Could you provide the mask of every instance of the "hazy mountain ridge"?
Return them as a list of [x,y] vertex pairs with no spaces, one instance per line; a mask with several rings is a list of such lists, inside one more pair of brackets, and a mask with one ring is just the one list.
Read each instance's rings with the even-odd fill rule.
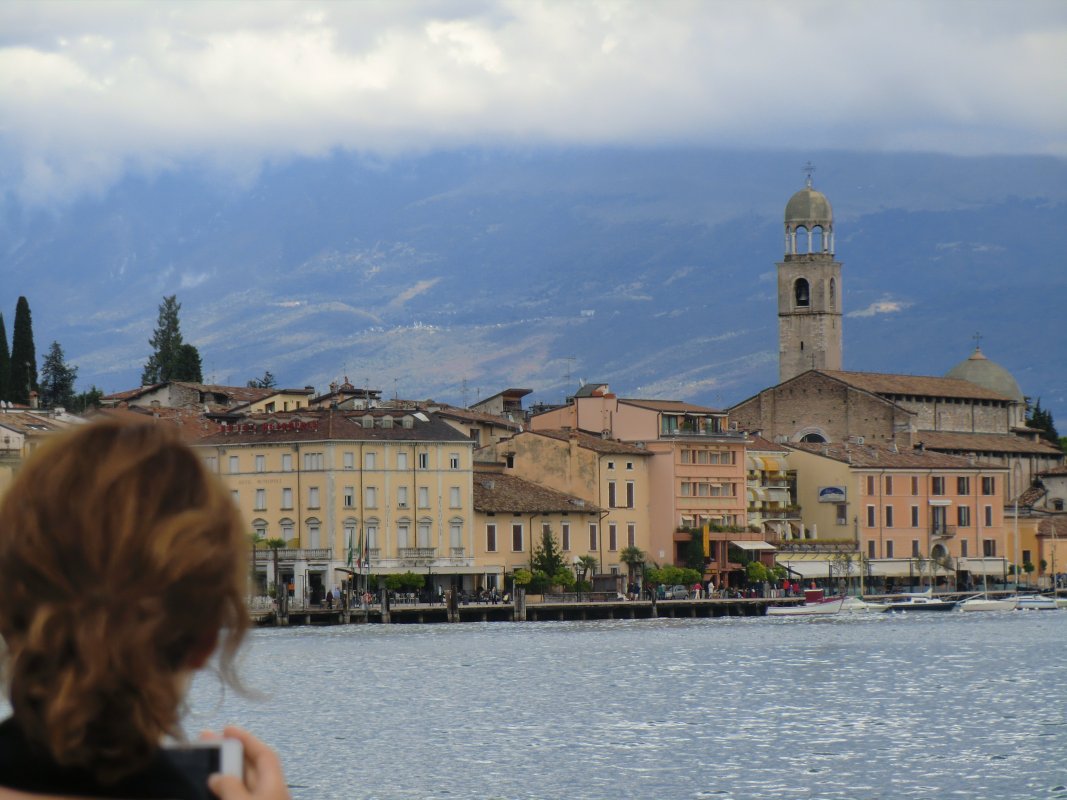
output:
[[[711,405],[730,405],[778,379],[774,264],[782,257],[782,210],[803,179],[797,155],[760,156],[683,150],[661,152],[613,150],[528,153],[455,153],[382,164],[341,156],[271,169],[249,188],[219,187],[193,171],[126,182],[104,196],[46,213],[6,205],[0,225],[0,251],[5,252],[0,307],[7,318],[19,293],[30,299],[39,351],[57,338],[80,369],[79,382],[116,391],[136,384],[161,296],[178,293],[185,336],[201,349],[206,378],[240,384],[270,368],[285,385],[317,385],[343,376],[406,396],[432,396],[457,402],[517,384],[534,388],[533,400],[558,401],[580,378],[606,381],[623,394],[673,396]],[[967,356],[980,329],[987,354],[1014,372],[1026,393],[1040,397],[1056,416],[1067,417],[1061,308],[1067,295],[1066,248],[1067,164],[1051,159],[960,159],[932,156],[820,154],[816,184],[833,202],[844,284],[846,368],[941,374]]]

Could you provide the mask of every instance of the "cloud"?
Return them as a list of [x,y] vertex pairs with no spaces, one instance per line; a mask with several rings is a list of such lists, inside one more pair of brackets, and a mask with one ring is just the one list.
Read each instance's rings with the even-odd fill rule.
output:
[[206,163],[248,180],[266,162],[324,154],[338,148],[378,155],[469,145],[697,143],[721,147],[936,151],[960,154],[1045,153],[1067,156],[1067,105],[1048,99],[1067,96],[1067,7],[1059,0],[971,4],[963,14],[957,0],[904,0],[884,5],[823,0],[534,2],[527,0],[437,0],[433,2],[230,2],[226,3],[22,2],[0,3],[0,145],[2,188],[36,203],[105,188],[128,171],[152,174],[191,162]]
[[885,298],[872,303],[864,309],[848,312],[845,317],[856,318],[872,317],[883,314],[899,313],[912,305],[911,303]]

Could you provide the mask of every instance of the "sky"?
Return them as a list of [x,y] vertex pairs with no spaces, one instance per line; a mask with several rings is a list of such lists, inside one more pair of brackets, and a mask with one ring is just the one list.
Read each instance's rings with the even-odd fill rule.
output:
[[443,0],[363,2],[205,2],[24,2],[0,2],[0,196],[44,208],[103,191],[128,174],[150,175],[193,167],[251,184],[264,165],[343,150],[383,159],[444,148],[698,145],[717,148],[932,152],[964,155],[1013,154],[1067,156],[1067,3],[1062,0],[892,0],[631,0]]

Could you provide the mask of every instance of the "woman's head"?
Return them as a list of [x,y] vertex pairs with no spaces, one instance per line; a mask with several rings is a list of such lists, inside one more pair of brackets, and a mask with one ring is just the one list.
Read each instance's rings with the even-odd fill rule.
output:
[[143,765],[165,733],[177,732],[184,672],[201,665],[221,635],[221,653],[227,671],[248,624],[244,596],[247,567],[247,542],[240,516],[230,497],[173,429],[163,425],[106,422],[87,425],[51,440],[29,459],[0,502],[0,634],[5,640],[10,699],[20,727],[62,764],[87,767],[106,780]]

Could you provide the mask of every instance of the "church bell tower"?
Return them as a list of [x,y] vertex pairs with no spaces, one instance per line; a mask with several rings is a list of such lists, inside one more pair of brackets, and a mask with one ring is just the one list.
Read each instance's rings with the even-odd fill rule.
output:
[[828,199],[813,188],[810,164],[805,187],[791,197],[785,209],[785,252],[783,260],[777,264],[778,281],[779,353],[779,383],[812,369],[840,370],[842,366],[841,264],[834,259],[833,212]]

